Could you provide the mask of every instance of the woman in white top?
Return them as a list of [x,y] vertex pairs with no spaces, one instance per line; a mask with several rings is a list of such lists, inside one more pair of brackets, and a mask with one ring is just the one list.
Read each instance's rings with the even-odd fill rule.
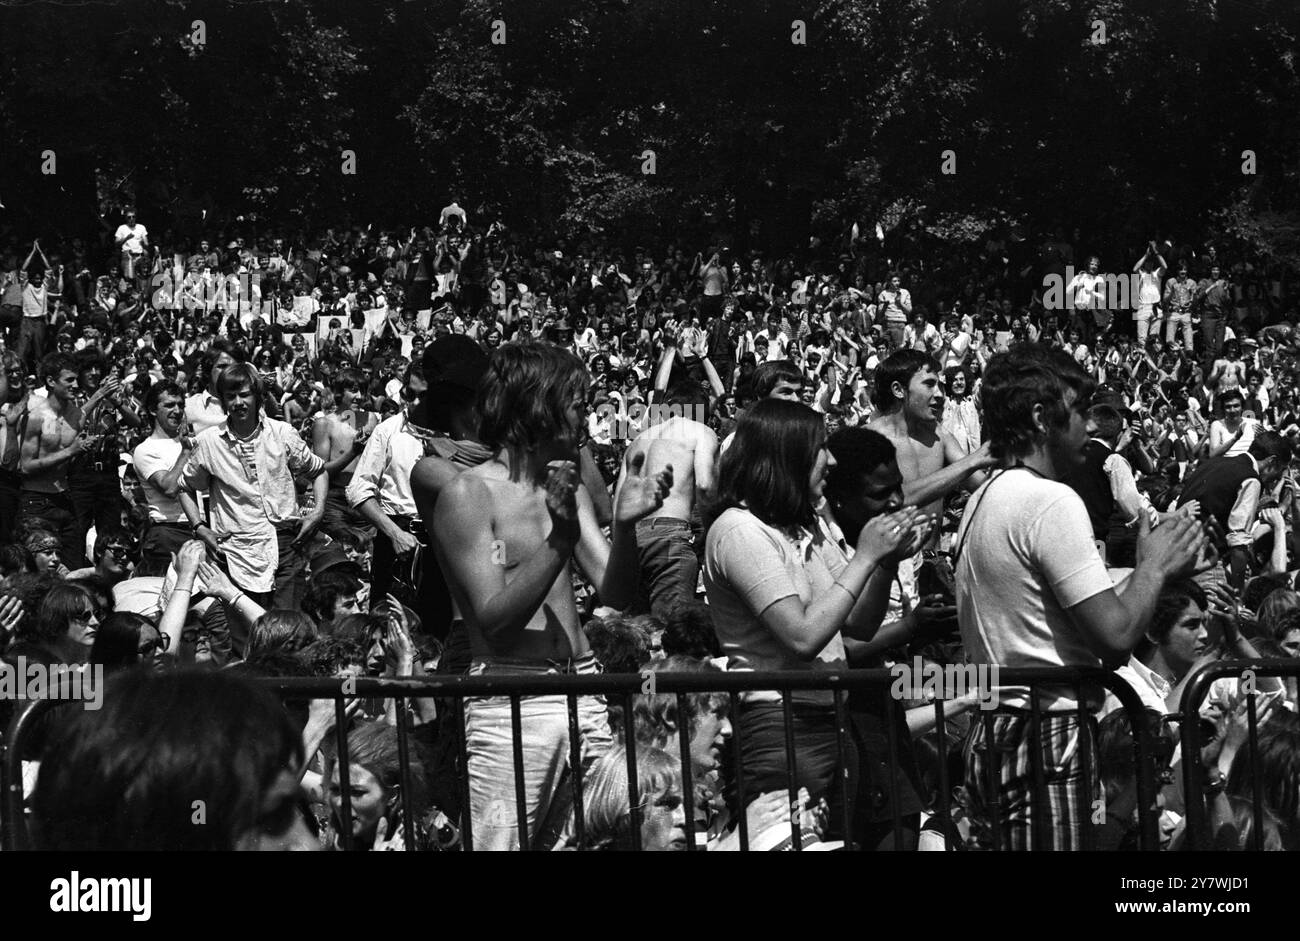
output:
[[[704,580],[716,632],[730,671],[834,671],[847,666],[840,632],[878,562],[908,540],[918,512],[911,508],[879,517],[863,528],[851,561],[825,539],[814,508],[822,501],[826,472],[834,461],[825,447],[825,428],[819,414],[797,402],[763,399],[745,413],[720,464],[718,495],[706,541]],[[812,801],[829,800],[833,827],[843,818],[835,808],[842,790],[831,785],[847,770],[850,795],[855,791],[857,749],[849,742],[842,757],[836,753],[837,728],[830,690],[791,692],[797,786],[806,788]],[[782,693],[770,690],[744,693],[737,723],[744,783],[743,805],[762,793],[788,787]]]

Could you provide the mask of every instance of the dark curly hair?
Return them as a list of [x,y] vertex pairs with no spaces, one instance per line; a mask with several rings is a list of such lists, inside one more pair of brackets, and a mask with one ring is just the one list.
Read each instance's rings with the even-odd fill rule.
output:
[[[1096,387],[1094,382],[1074,359],[1062,351],[1039,344],[1025,344],[994,356],[989,362],[983,378],[982,399],[986,427],[990,430],[990,443],[993,456],[999,459],[1024,456],[1045,437],[1034,425],[1033,412],[1035,406],[1042,405],[1044,422],[1049,427],[1063,430],[1068,424],[1071,411],[1085,409]],[[1073,392],[1074,401],[1067,405],[1067,394]]]

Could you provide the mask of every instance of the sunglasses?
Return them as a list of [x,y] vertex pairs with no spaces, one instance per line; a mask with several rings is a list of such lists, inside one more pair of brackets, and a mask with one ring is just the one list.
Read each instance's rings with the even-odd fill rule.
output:
[[141,656],[145,656],[155,651],[160,652],[164,652],[169,649],[171,640],[170,635],[160,634],[159,639],[147,645],[140,650]]

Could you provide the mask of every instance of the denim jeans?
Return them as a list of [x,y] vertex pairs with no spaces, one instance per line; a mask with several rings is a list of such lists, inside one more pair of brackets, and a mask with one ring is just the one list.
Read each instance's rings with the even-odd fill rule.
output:
[[[519,850],[523,842],[531,846],[553,808],[570,756],[569,722],[566,696],[527,696],[521,698],[522,774],[528,833],[523,841],[520,837],[515,784],[516,769],[514,757],[510,698],[501,697],[468,698],[465,702],[465,729],[473,850]],[[604,697],[578,696],[577,705],[581,760],[584,771],[613,745]],[[475,662],[469,675],[497,674],[597,673],[601,670],[593,655],[569,663]]]
[[639,564],[643,591],[647,594],[651,613],[661,619],[666,619],[677,603],[694,601],[699,573],[699,560],[695,551],[691,524],[686,520],[667,517],[642,520],[636,524],[636,536],[639,553]]
[[51,532],[59,538],[61,543],[60,560],[69,570],[86,566],[84,546],[79,540],[72,498],[66,493],[51,493],[31,491],[23,491],[21,497],[21,520],[30,526],[38,519],[42,521],[39,527]]
[[1180,324],[1182,330],[1183,346],[1185,350],[1189,351],[1193,350],[1193,338],[1192,315],[1190,310],[1172,310],[1168,318],[1166,332],[1166,344],[1172,344],[1177,334]]

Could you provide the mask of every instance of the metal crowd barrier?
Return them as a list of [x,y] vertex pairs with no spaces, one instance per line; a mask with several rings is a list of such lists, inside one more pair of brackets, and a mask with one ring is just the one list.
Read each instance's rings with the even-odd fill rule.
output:
[[[1283,680],[1300,677],[1300,660],[1288,658],[1270,658],[1257,660],[1217,661],[1202,666],[1186,682],[1179,709],[1182,751],[1186,822],[1187,848],[1195,850],[1212,850],[1213,837],[1208,832],[1207,811],[1203,796],[1200,754],[1205,743],[1199,721],[1186,721],[1189,716],[1199,717],[1200,709],[1214,682],[1222,678],[1242,679],[1248,669],[1256,677],[1275,677]],[[1257,691],[1251,690],[1246,693],[1248,725],[1248,737],[1246,745],[1249,749],[1252,786],[1253,822],[1253,850],[1263,850],[1264,822],[1263,780],[1259,769]]]
[[[638,792],[633,704],[645,681],[645,674],[537,675],[432,676],[418,679],[355,679],[345,693],[342,679],[286,678],[257,680],[285,700],[333,699],[343,821],[351,820],[346,702],[355,699],[396,699],[398,746],[403,793],[409,792],[411,749],[407,699],[419,698],[452,699],[456,726],[462,733],[456,749],[461,768],[465,768],[465,699],[479,697],[509,698],[513,741],[515,809],[521,849],[530,849],[524,781],[521,700],[530,696],[563,696],[567,699],[574,835],[580,847],[584,842],[583,781],[577,701],[581,695],[601,695],[623,706],[633,850],[641,849],[641,803]],[[677,696],[683,798],[689,802],[693,794],[687,693],[725,693],[729,698],[733,732],[730,744],[738,806],[738,834],[742,852],[749,849],[741,754],[740,693],[759,690],[782,691],[787,784],[791,808],[797,805],[799,786],[791,691],[826,690],[833,692],[838,767],[843,768],[849,725],[846,697],[851,692],[877,695],[885,708],[895,849],[902,849],[903,827],[898,798],[899,743],[895,723],[903,704],[889,695],[896,678],[887,668],[833,672],[655,672],[655,693]],[[1150,728],[1140,698],[1122,678],[1101,669],[1029,668],[998,670],[999,687],[1073,689],[1082,736],[1090,736],[1095,723],[1083,689],[1101,687],[1116,694],[1133,734],[1141,850],[1158,849],[1155,770]],[[38,716],[56,702],[36,701],[14,717],[6,734],[3,766],[4,799],[0,808],[0,841],[3,849],[31,849],[26,827],[21,754]],[[944,700],[934,701],[938,749],[938,814],[951,850],[951,784],[947,769],[948,754]],[[1040,748],[1033,748],[1031,761],[1034,786],[1032,848],[1039,848],[1048,804]],[[462,812],[458,821],[463,849],[473,851],[468,774],[458,774]],[[839,782],[843,832],[850,846],[854,826],[849,814],[848,773],[842,773]],[[1101,782],[1086,741],[1082,741],[1084,787],[1090,795]],[[414,848],[415,829],[409,802],[402,801],[403,829],[407,850]],[[791,814],[791,850],[803,849],[800,814]],[[689,803],[686,818],[687,849],[698,849],[699,841]],[[1000,807],[992,807],[996,849],[1002,849]],[[995,711],[978,711],[990,741]],[[1035,695],[1031,718],[1034,740],[1042,720]],[[343,825],[340,835],[344,849],[351,849],[352,829]],[[989,764],[989,788],[995,794],[999,767]],[[1082,848],[1092,848],[1092,828],[1085,822]]]

